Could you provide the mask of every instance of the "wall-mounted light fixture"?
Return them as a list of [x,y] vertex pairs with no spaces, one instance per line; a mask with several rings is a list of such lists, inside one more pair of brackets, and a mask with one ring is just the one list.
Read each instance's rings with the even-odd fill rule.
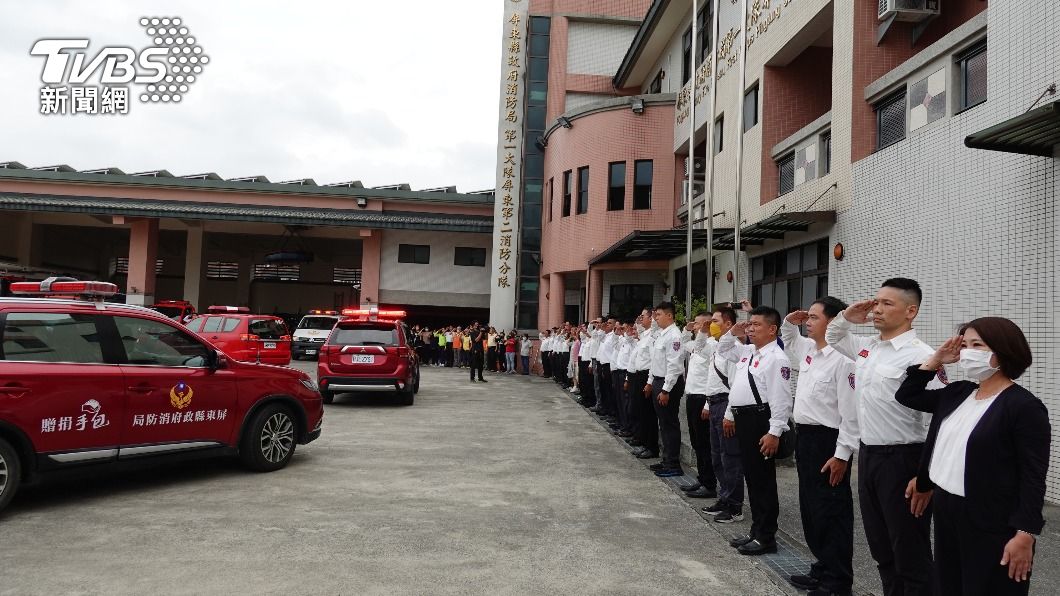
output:
[[568,129],[572,128],[572,124],[570,120],[564,116],[557,117],[557,122],[564,128]]
[[734,276],[732,271],[728,271],[726,274],[726,280],[728,283],[732,283],[734,279]]
[[642,98],[637,97],[632,100],[630,105],[633,112],[638,114],[643,113],[644,109],[644,102]]
[[357,200],[357,206],[362,208],[366,207],[368,203],[367,198],[363,197],[358,197]]
[[836,261],[840,261],[845,257],[844,247],[842,243],[837,243],[834,247],[833,251],[833,255]]
[[544,151],[547,146],[547,139],[543,136],[538,136],[535,140],[535,145],[540,151]]

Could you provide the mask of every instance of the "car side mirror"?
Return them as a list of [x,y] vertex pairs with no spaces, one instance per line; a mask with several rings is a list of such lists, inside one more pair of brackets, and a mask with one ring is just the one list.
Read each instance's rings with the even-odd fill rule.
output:
[[228,363],[227,356],[219,350],[211,349],[208,353],[208,368],[213,371],[227,368]]

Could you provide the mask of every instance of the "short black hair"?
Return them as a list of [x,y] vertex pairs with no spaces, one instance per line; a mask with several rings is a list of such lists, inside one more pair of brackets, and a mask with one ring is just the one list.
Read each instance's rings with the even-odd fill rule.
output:
[[1015,380],[1019,378],[1032,363],[1032,354],[1028,341],[1020,328],[1011,320],[1001,317],[982,317],[960,326],[959,334],[964,335],[968,328],[974,329],[995,355],[1002,373],[1010,379]]
[[848,305],[840,299],[830,296],[816,299],[812,304],[821,304],[825,314],[829,319],[833,318],[846,309]]
[[730,307],[726,306],[719,306],[714,308],[713,312],[720,314],[722,318],[732,324],[735,324],[737,320],[737,315],[735,310]]
[[675,315],[675,308],[673,302],[663,301],[658,304],[655,308],[656,311],[660,311],[658,310],[669,312],[671,316]]
[[918,307],[921,304],[923,295],[921,288],[918,282],[912,279],[911,278],[891,278],[884,281],[881,287],[889,287],[904,291],[915,296],[915,303]]
[[750,316],[763,316],[769,324],[779,328],[781,320],[781,314],[775,309],[768,306],[759,306],[750,311]]

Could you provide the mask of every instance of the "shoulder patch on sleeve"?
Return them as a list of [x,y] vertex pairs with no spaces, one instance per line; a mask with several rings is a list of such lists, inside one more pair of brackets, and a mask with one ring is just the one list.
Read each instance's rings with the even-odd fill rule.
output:
[[679,351],[682,345],[680,341],[676,341],[672,343],[673,350],[675,351]]
[[858,356],[864,358],[868,358],[869,354],[869,350],[865,349],[863,349],[859,352]]
[[940,381],[944,384],[949,384],[948,377],[946,371],[944,367],[940,367],[937,371],[937,376]]
[[849,373],[848,378],[848,382],[851,389],[856,389],[856,377],[855,373]]
[[780,371],[781,375],[784,380],[790,380],[790,375],[791,371],[789,367],[781,367]]

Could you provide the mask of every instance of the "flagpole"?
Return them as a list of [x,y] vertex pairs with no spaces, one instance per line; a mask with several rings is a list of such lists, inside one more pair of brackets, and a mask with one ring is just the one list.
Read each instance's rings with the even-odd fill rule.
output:
[[743,172],[742,168],[744,145],[743,141],[744,115],[744,97],[746,82],[746,55],[748,48],[746,41],[747,29],[747,0],[741,0],[740,24],[741,30],[739,38],[740,47],[739,58],[739,84],[738,88],[739,104],[737,123],[737,152],[735,169],[737,174],[736,187],[736,210],[734,241],[734,262],[733,267],[734,275],[732,293],[732,298],[734,302],[744,298],[736,294],[740,291],[740,266],[742,207],[742,184]]
[[707,173],[705,182],[706,202],[707,241],[706,270],[706,296],[709,307],[713,308],[714,296],[714,265],[713,256],[714,226],[713,222],[714,212],[713,182],[714,176],[713,120],[716,112],[717,52],[718,38],[720,30],[719,23],[719,0],[713,0],[711,28],[712,32],[710,57],[711,63],[709,76],[710,94],[709,112],[706,124],[707,141],[706,146],[705,165],[709,159],[709,169]]
[[693,217],[694,189],[694,156],[696,120],[695,111],[696,66],[698,49],[697,42],[697,22],[698,0],[693,0],[692,5],[691,30],[692,34],[691,43],[691,90],[689,100],[689,154],[687,165],[688,187],[686,245],[686,294],[685,313],[686,321],[691,320],[692,296],[692,254],[694,221]]

